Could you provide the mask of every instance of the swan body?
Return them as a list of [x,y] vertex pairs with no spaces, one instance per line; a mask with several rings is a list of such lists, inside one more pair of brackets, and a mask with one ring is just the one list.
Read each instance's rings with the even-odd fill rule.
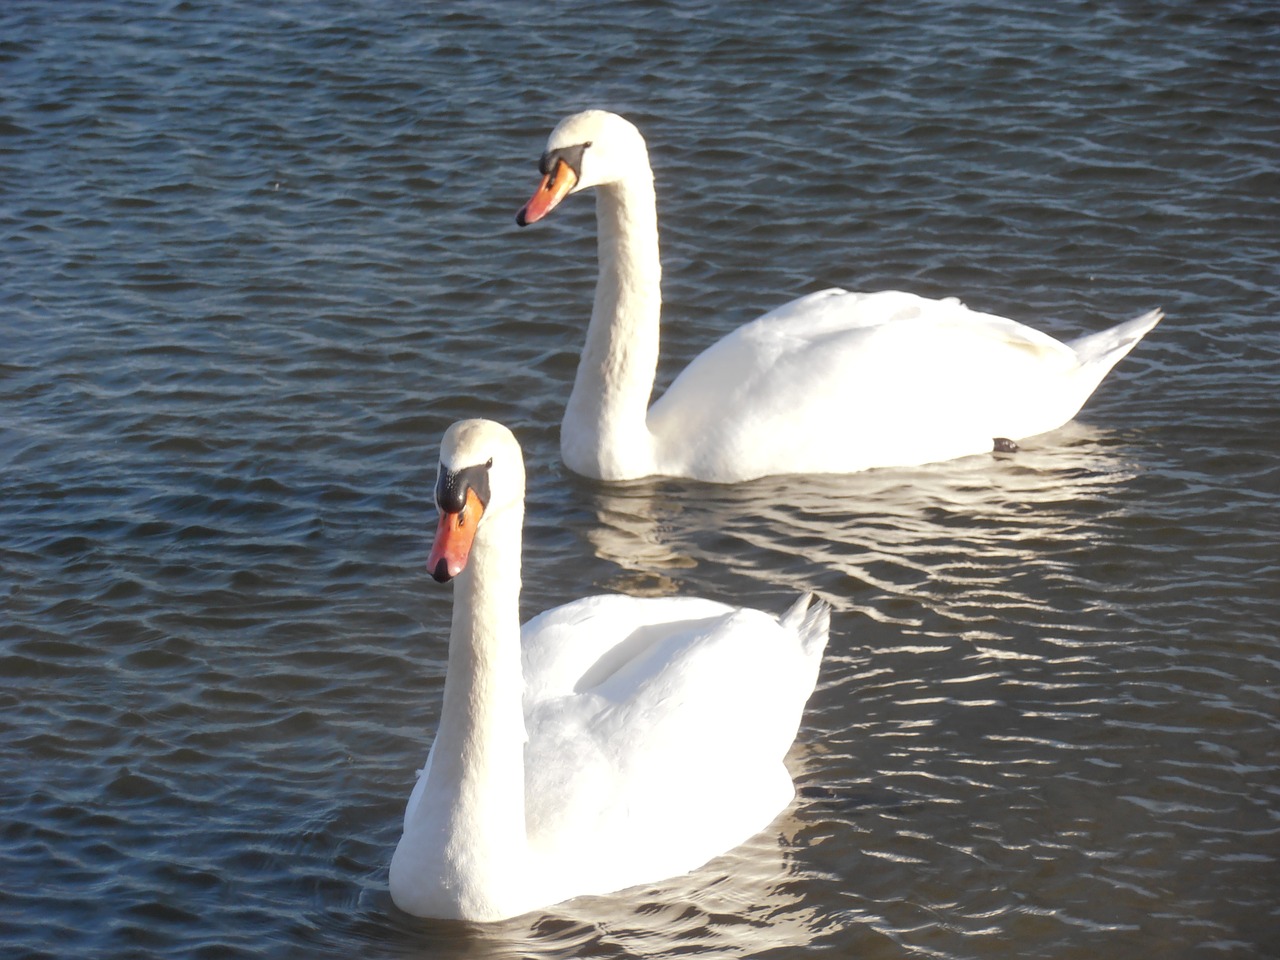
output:
[[697,357],[649,407],[657,361],[661,297],[655,193],[645,142],[636,127],[615,114],[594,110],[567,117],[552,131],[542,162],[544,182],[516,219],[521,225],[541,219],[566,196],[592,187],[597,191],[599,278],[582,358],[562,422],[561,455],[571,470],[596,479],[617,480],[663,475],[732,483],[772,474],[853,472],[876,467],[917,465],[991,451],[996,439],[1018,440],[1052,430],[1072,419],[1108,372],[1163,316],[1159,310],[1066,344],[1015,321],[971,310],[955,299],[934,300],[899,291],[860,293],[830,289],[794,300],[734,331]]
[[794,787],[783,762],[816,679],[828,631],[829,609],[805,596],[781,617],[698,598],[587,597],[545,612],[520,627],[518,617],[524,476],[520,447],[507,429],[490,421],[464,421],[451,427],[442,442],[437,496],[441,517],[429,564],[436,579],[456,578],[448,667],[438,733],[405,811],[403,832],[390,867],[390,894],[401,909],[420,916],[485,921],[509,917],[580,895],[605,893],[686,873],[761,831],[791,801]]

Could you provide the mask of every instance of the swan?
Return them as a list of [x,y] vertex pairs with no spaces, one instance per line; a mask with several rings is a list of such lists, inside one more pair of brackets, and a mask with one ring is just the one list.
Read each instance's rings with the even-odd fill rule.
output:
[[403,832],[390,863],[389,886],[394,903],[407,913],[432,918],[495,921],[585,894],[601,894],[686,873],[762,831],[792,799],[794,787],[783,761],[814,686],[829,627],[829,607],[805,595],[780,617],[700,598],[587,597],[547,611],[519,626],[519,602],[525,478],[521,447],[508,429],[491,420],[465,420],[452,425],[442,439],[436,488],[439,522],[428,565],[435,580],[455,582],[447,671],[438,731],[405,811]]
[[860,293],[831,288],[794,300],[735,330],[698,356],[649,407],[657,361],[661,305],[659,249],[654,184],[645,141],[635,126],[615,113],[590,110],[569,116],[553,129],[540,163],[543,181],[515,219],[522,226],[539,221],[569,194],[596,187],[599,276],[584,348],[562,422],[561,452],[569,469],[597,480],[623,480],[659,475],[732,483],[774,474],[847,473],[876,467],[917,465],[1000,449],[1016,449],[1016,441],[1057,428],[1073,418],[1106,374],[1163,316],[1159,310],[1066,344],[1015,321],[971,310],[956,299],[934,300],[899,291]]

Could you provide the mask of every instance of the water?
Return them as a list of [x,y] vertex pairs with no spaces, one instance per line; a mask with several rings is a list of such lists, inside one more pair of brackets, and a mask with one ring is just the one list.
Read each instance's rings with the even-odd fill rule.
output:
[[[791,13],[774,4],[13,3],[0,8],[0,410],[0,735],[0,946],[12,957],[1243,957],[1280,954],[1278,911],[1280,340],[1273,302],[1280,274],[1280,26],[1269,4],[809,4]],[[385,877],[402,810],[438,715],[450,594],[425,576],[436,441],[448,422],[480,414],[507,421],[525,444],[531,477],[523,604],[528,613],[592,590],[697,594],[781,609],[797,589],[815,589],[836,606],[830,653],[792,760],[802,796],[767,834],[689,877],[484,928],[417,921],[392,908]],[[772,479],[730,488],[664,481],[607,486],[572,477],[558,464],[557,431],[595,281],[592,204],[572,198],[543,225],[515,228],[546,134],[562,114],[588,106],[609,106],[641,124],[657,169],[666,274],[662,382],[722,332],[793,296],[832,285],[949,295],[1069,338],[1162,305],[1169,317],[1104,383],[1076,422],[1012,455],[842,478]]]

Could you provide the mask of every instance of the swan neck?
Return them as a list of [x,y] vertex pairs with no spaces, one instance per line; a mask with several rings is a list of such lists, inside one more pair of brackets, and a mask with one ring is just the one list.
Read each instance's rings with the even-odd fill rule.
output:
[[528,850],[525,817],[523,682],[520,649],[519,603],[522,507],[485,517],[473,545],[467,567],[454,581],[454,603],[443,704],[424,791],[401,845],[435,864],[434,876],[422,879],[444,901],[433,915],[477,916],[510,908],[510,891],[520,889]]
[[[523,803],[522,747],[524,738],[519,633],[520,550],[521,540],[518,522],[500,538],[477,536],[466,569],[456,580],[445,690],[438,741],[456,737],[459,750],[449,750],[444,755],[456,758],[457,777],[469,781],[504,775],[520,784],[515,796]],[[485,535],[495,532],[488,523]],[[501,518],[510,526],[510,517]]]
[[661,305],[661,270],[653,176],[645,160],[642,172],[597,188],[598,278],[592,314],[573,390],[562,426],[562,450],[566,463],[577,472],[603,479],[623,479],[653,473],[653,439],[645,422],[657,367]]

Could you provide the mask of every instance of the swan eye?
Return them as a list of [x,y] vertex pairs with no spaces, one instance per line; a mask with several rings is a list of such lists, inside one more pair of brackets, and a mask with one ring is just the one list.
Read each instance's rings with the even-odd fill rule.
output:
[[492,465],[492,457],[489,462],[455,470],[449,469],[442,464],[438,474],[435,493],[438,506],[444,511],[461,515],[465,509],[468,491],[474,493],[481,506],[486,508],[490,499],[489,469]]
[[585,149],[591,146],[591,141],[570,147],[555,149],[543,153],[539,161],[539,172],[545,176],[554,172],[558,163],[563,162],[568,166],[575,176],[580,178],[582,157]]

